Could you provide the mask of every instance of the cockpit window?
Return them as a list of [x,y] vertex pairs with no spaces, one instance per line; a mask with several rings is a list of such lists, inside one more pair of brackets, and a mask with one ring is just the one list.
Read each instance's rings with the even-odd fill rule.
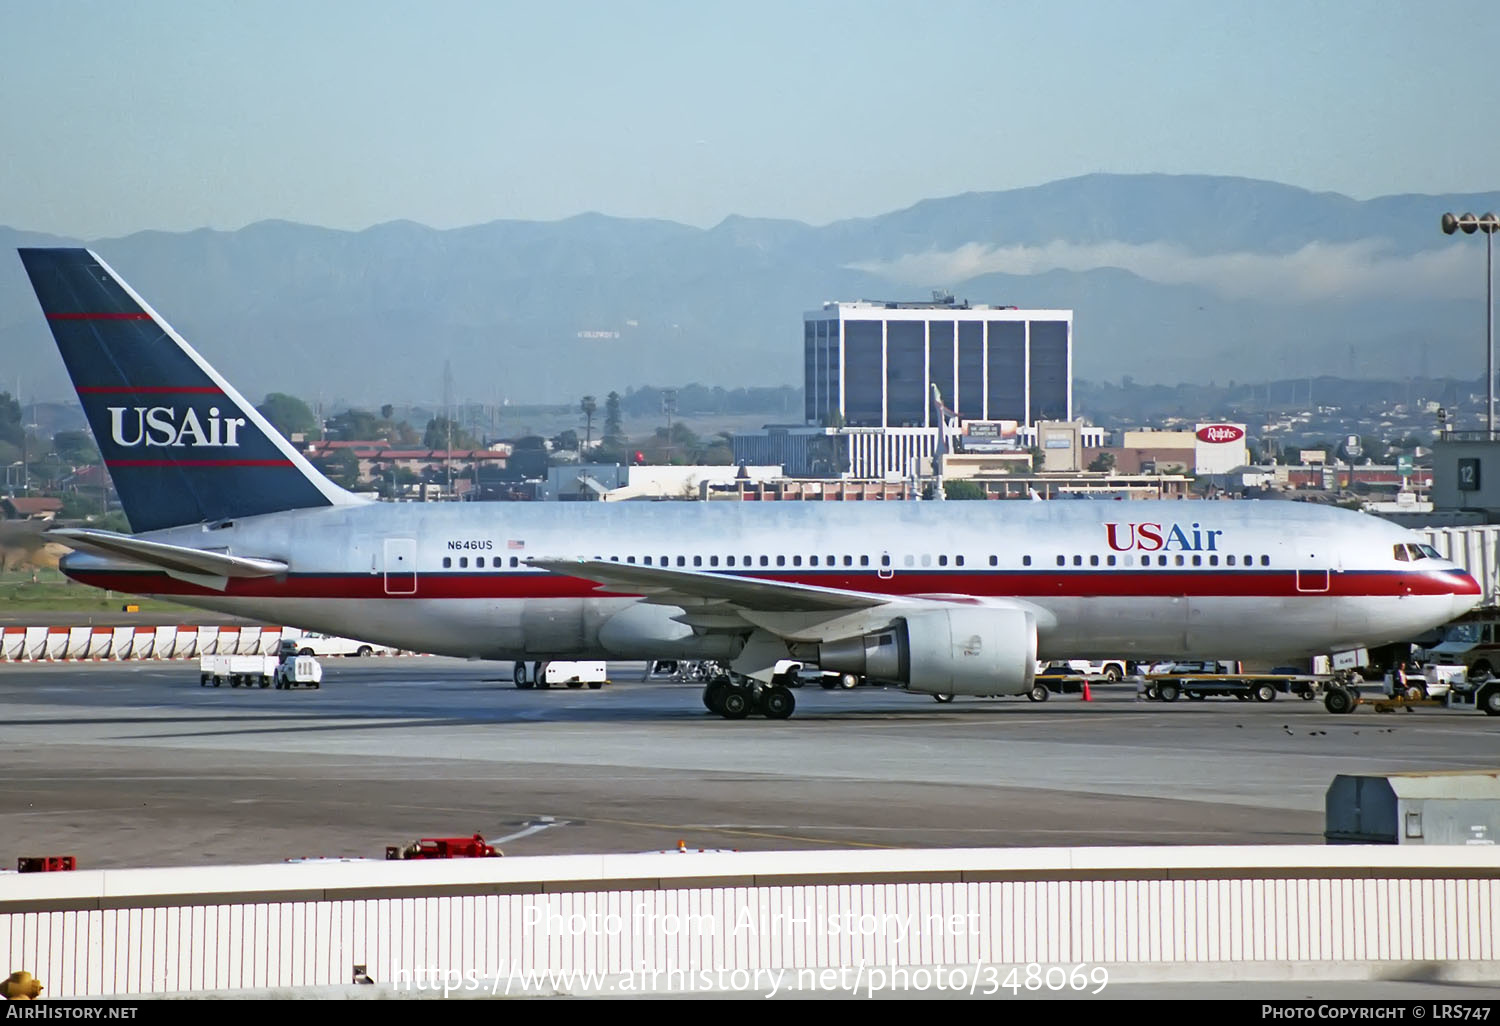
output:
[[1407,547],[1403,544],[1396,544],[1394,547],[1394,556],[1396,560],[1405,562],[1410,560],[1407,550]]
[[1439,559],[1443,558],[1439,552],[1433,546],[1426,544],[1416,546],[1423,555],[1429,558]]

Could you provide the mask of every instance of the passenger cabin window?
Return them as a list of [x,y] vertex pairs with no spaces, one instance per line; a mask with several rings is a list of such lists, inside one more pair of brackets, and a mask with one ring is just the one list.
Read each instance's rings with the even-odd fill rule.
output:
[[1260,562],[1262,566],[1270,566],[1270,561],[1268,555],[1262,555],[1260,558]]
[[1098,555],[1090,555],[1090,566],[1096,566],[1100,565],[1100,561]]
[[759,561],[761,566],[765,567],[769,565],[769,557],[764,555],[761,556]]
[[1073,566],[1082,566],[1082,559],[1081,555],[1073,555]]
[[702,567],[702,556],[693,556],[693,566],[698,567]]
[[460,557],[459,562],[460,568],[467,568],[468,564],[468,557]]
[[509,560],[509,565],[513,568],[518,567],[519,563],[518,557],[511,556]]
[[451,568],[452,564],[452,557],[444,557],[442,562],[443,568]]
[[1226,558],[1226,564],[1229,566],[1236,566],[1236,557],[1232,555],[1228,555]]
[[731,555],[726,558],[726,565],[731,567],[735,566],[735,557]]
[[881,566],[888,567],[891,565],[891,559],[888,553],[881,556]]
[[1116,557],[1113,555],[1108,555],[1106,558],[1107,566],[1116,566]]
[[677,556],[676,559],[676,565],[681,567],[686,565],[685,558],[684,556]]
[[[1027,555],[1023,557],[1022,562],[1023,566],[1032,566],[1032,556]],[[992,565],[997,565],[997,557],[992,557]]]
[[959,555],[955,557],[955,564],[958,566],[964,566],[964,556]]
[[945,555],[938,555],[938,566],[948,566],[948,557]]
[[626,562],[633,565],[636,561],[634,556],[627,556]]
[[1058,555],[1056,558],[1056,566],[1062,567],[1066,565],[1066,558],[1062,555]]
[[783,555],[778,555],[776,558],[776,565],[779,567],[784,567],[786,564],[786,557]]
[[843,566],[849,567],[853,565],[853,558],[849,555],[845,555],[843,558]]
[[809,565],[814,567],[819,565],[819,557],[815,555],[809,557]]
[[859,565],[863,567],[869,566],[869,555],[861,555],[859,558]]
[[710,557],[709,561],[709,565],[716,568],[719,564],[719,557],[716,555]]

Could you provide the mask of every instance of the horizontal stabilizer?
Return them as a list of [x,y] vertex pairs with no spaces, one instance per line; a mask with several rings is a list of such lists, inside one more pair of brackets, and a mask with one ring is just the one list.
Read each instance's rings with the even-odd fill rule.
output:
[[284,574],[288,569],[287,564],[277,560],[240,556],[147,540],[136,537],[103,530],[79,528],[59,528],[45,532],[46,536],[74,548],[113,557],[118,557],[164,570],[173,575],[196,575],[227,578],[257,578]]

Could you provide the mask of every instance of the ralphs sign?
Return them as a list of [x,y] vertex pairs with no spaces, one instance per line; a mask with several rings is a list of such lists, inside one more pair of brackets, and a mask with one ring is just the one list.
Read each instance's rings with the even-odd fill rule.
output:
[[1201,441],[1214,444],[1220,444],[1238,441],[1245,437],[1245,429],[1239,425],[1222,424],[1199,426],[1195,436]]

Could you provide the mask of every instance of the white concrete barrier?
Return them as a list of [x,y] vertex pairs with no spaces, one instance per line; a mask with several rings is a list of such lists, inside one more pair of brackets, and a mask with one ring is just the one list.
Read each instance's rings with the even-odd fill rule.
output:
[[250,626],[178,625],[153,627],[34,626],[0,628],[0,662],[67,660],[90,660],[193,659],[204,654],[274,655],[282,637],[301,637],[301,629],[277,626]]
[[788,973],[935,967],[991,968],[999,980],[1009,967],[1066,988],[1100,968],[1191,970],[1193,978],[1266,978],[1276,967],[1360,965],[1363,973],[1389,973],[1417,963],[1439,963],[1475,978],[1495,979],[1500,957],[1500,847],[1268,846],[660,854],[125,870],[0,876],[0,965],[31,971],[54,998],[345,985],[358,965],[376,983],[397,986],[434,972],[458,981],[537,981],[548,991],[591,992],[634,980],[634,989],[692,989],[704,975]]

